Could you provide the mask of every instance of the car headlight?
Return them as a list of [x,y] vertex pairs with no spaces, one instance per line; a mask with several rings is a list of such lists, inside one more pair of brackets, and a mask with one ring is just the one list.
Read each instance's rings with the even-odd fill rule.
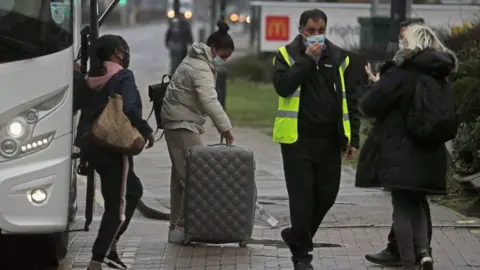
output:
[[184,13],[184,17],[187,19],[188,19],[192,18],[192,14],[193,15],[191,11],[187,11]]
[[0,114],[0,162],[3,162],[21,157],[36,152],[49,146],[55,135],[55,130],[38,135],[34,133],[36,126],[41,119],[45,117],[58,107],[64,99],[68,90],[68,86],[36,99],[20,105],[10,110]]
[[175,16],[175,12],[173,10],[169,10],[167,14],[168,18],[174,18]]

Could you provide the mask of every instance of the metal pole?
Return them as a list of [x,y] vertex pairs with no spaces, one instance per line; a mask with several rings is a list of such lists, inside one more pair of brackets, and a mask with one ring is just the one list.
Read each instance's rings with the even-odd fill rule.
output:
[[94,51],[95,47],[96,40],[97,40],[99,36],[98,13],[98,5],[97,0],[90,0],[90,30],[89,34],[90,46],[91,50],[90,51],[90,69],[89,74],[92,76],[99,76],[101,71],[100,68],[100,62],[96,55]]
[[379,5],[379,0],[372,0],[371,3],[370,12],[370,16],[373,17],[378,15]]
[[391,3],[391,20],[390,37],[390,41],[393,42],[397,42],[400,29],[400,23],[406,20],[407,5],[405,0],[392,0]]
[[389,43],[387,48],[386,59],[387,61],[392,60],[394,56],[399,47],[398,46],[398,37],[400,30],[400,23],[406,20],[406,4],[405,0],[392,0],[391,3],[390,15],[391,20],[390,31]]
[[[216,86],[217,96],[220,103],[225,110],[226,97],[227,77],[227,71],[226,66],[222,64],[223,65],[216,65],[217,75]],[[226,22],[226,0],[220,0],[220,20]]]
[[214,32],[215,32],[215,28],[217,15],[217,0],[211,0],[211,5],[210,28],[210,34]]
[[226,19],[226,0],[220,0],[220,20],[224,21],[225,23]]
[[[95,50],[96,47],[95,44],[98,39],[99,35],[98,10],[98,4],[97,0],[90,0],[90,27],[89,32],[90,50],[90,65],[89,76],[96,76],[101,75],[101,65],[100,61],[96,55]],[[86,231],[88,231],[93,217],[94,206],[95,188],[95,175],[93,167],[87,162],[86,168],[87,172],[86,209],[85,215],[86,221],[84,229]]]
[[180,1],[178,0],[174,0],[173,5],[175,16],[175,17],[179,18],[180,16]]
[[253,4],[250,8],[250,15],[249,32],[249,36],[250,44],[251,48],[253,48],[255,41],[255,29],[257,29],[253,24],[256,17],[256,6],[253,6]]
[[411,18],[412,16],[411,17],[412,11],[412,4],[413,0],[406,0],[407,4],[406,2],[406,18]]

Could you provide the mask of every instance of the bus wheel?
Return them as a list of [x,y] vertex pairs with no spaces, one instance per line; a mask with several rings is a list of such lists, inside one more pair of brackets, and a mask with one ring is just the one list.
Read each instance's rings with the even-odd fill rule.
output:
[[4,265],[9,266],[5,269],[32,269],[31,267],[51,268],[56,269],[60,263],[66,256],[69,242],[68,233],[63,232],[47,235],[0,235],[0,251],[2,255],[0,258],[0,265],[2,265],[2,270]]
[[62,233],[58,233],[57,232],[58,236],[55,236],[59,239],[55,242],[57,242],[57,260],[59,261],[63,260],[66,256],[68,251],[69,243],[69,233],[67,232],[60,232]]

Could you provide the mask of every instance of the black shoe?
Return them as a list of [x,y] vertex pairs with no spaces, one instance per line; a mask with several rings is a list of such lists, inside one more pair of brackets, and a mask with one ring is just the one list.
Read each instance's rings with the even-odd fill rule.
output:
[[312,270],[314,269],[311,263],[303,262],[295,262],[294,265],[294,270]]
[[105,259],[105,263],[111,268],[125,270],[127,269],[127,267],[121,260],[117,252],[110,252]]
[[433,270],[433,260],[431,256],[429,251],[425,250],[421,252],[420,253],[420,266],[422,270]]
[[291,237],[291,230],[290,228],[286,228],[281,231],[281,237],[282,239],[289,248],[291,247],[291,242],[292,244]]
[[[423,255],[422,251],[420,254],[419,252],[416,256],[416,263],[417,265],[421,265],[421,262]],[[433,263],[433,259],[432,248],[429,248],[428,251],[428,253],[432,259],[432,263]]]
[[387,248],[386,249],[378,253],[374,254],[367,254],[365,257],[366,260],[375,264],[386,266],[401,266],[402,264],[401,258],[400,258],[399,254],[391,251]]

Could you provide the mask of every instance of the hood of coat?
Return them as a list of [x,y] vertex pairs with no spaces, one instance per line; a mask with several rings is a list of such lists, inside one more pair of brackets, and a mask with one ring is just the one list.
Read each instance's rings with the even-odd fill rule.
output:
[[119,72],[124,69],[120,64],[114,62],[106,61],[104,64],[105,74],[101,76],[97,77],[87,77],[87,83],[91,90],[101,90],[103,87],[113,76]]
[[427,50],[411,50],[405,49],[397,52],[393,60],[396,66],[401,66],[410,67],[415,69],[423,73],[425,73],[435,77],[445,77],[456,71],[458,67],[458,60],[454,53],[447,49],[443,51],[435,50],[431,49]]
[[189,52],[189,57],[202,60],[203,61],[207,62],[212,69],[213,71],[215,68],[215,64],[214,66],[213,58],[210,47],[203,43],[202,43],[197,42],[193,43],[191,48]]

